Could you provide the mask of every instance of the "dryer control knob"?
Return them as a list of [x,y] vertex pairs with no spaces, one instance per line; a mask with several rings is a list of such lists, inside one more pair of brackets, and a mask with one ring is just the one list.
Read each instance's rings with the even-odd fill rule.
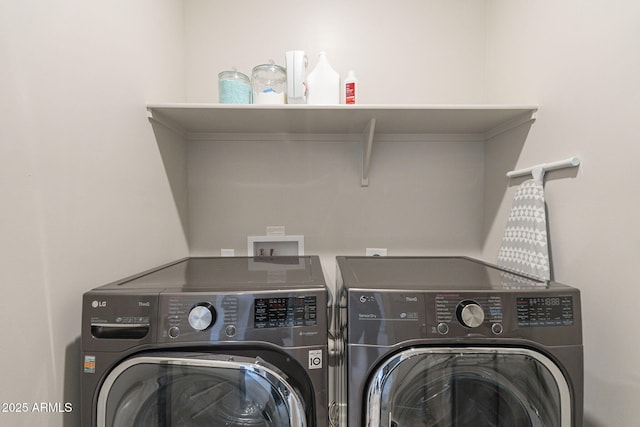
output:
[[211,326],[215,322],[216,318],[216,313],[214,308],[209,302],[205,302],[196,304],[190,311],[188,315],[188,321],[190,326],[197,331],[201,331],[206,329]]
[[457,317],[459,322],[464,326],[471,328],[475,328],[481,326],[484,320],[484,312],[480,305],[474,301],[463,301],[458,305],[457,310]]

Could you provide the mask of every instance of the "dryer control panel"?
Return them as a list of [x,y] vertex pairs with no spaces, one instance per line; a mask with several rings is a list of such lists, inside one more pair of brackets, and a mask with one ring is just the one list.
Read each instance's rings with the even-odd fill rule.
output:
[[[427,292],[426,300],[428,333],[429,337],[450,338],[470,337],[485,338],[510,338],[546,340],[548,344],[555,343],[574,335],[569,329],[575,326],[578,321],[576,317],[577,310],[575,306],[579,303],[576,296],[562,293],[554,294],[547,291],[541,292],[520,293],[506,292]],[[545,333],[541,335],[540,328],[545,328]]]
[[554,281],[545,281],[517,274],[479,260],[466,257],[437,256],[427,257],[380,257],[346,256],[337,258],[338,273],[337,277],[340,299],[340,328],[347,328],[347,345],[371,344],[381,346],[411,343],[494,345],[498,343],[564,346],[582,343],[581,310],[580,290]]
[[570,296],[553,296],[549,297],[520,297],[516,298],[518,326],[523,327],[554,326],[571,326],[574,322],[573,298]]
[[432,332],[443,336],[455,331],[465,334],[471,331],[486,332],[495,335],[501,334],[504,330],[503,325],[504,316],[503,305],[502,295],[457,293],[441,293],[433,295],[433,305],[431,309],[427,308],[427,312],[432,311],[434,320]]

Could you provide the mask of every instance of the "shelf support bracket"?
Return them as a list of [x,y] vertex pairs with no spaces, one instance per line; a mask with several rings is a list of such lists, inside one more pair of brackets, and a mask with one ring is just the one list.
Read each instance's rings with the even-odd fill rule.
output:
[[375,132],[375,127],[376,119],[372,117],[369,122],[364,131],[363,138],[363,163],[361,183],[361,187],[367,187],[369,184],[369,171],[370,167],[372,150],[373,146],[373,140]]

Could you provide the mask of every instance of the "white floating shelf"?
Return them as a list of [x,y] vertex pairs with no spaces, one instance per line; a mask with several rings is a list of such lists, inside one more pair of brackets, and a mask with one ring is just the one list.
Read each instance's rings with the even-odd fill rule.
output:
[[148,104],[147,109],[149,119],[159,123],[181,134],[188,140],[249,140],[282,138],[284,134],[289,138],[306,140],[339,139],[346,141],[363,141],[363,161],[362,186],[368,185],[368,173],[374,140],[408,140],[429,141],[433,140],[484,141],[522,124],[535,120],[537,107],[529,105],[376,105],[371,104],[322,106],[310,105],[246,105],[177,103],[173,104]]

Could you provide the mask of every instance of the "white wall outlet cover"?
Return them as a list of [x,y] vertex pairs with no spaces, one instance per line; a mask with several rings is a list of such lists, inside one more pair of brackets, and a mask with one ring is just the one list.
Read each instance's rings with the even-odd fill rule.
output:
[[366,256],[387,256],[387,248],[366,248]]
[[231,257],[235,256],[235,250],[233,249],[221,249],[221,256],[224,257]]

